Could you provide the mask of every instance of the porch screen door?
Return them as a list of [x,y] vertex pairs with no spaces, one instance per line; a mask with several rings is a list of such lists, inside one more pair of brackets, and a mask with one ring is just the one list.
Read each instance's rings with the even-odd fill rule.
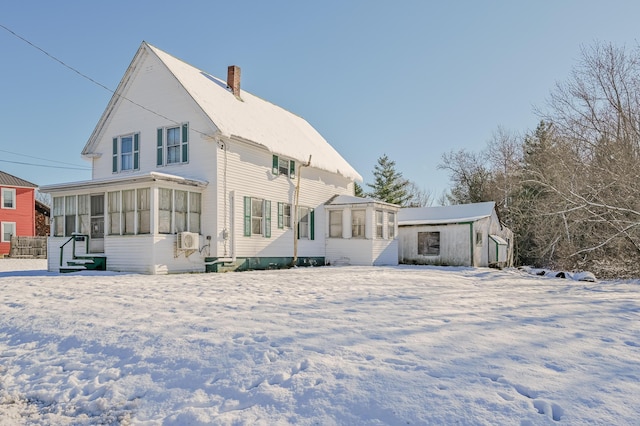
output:
[[90,252],[95,253],[104,253],[104,194],[98,195],[91,195],[90,207],[91,221],[91,231]]

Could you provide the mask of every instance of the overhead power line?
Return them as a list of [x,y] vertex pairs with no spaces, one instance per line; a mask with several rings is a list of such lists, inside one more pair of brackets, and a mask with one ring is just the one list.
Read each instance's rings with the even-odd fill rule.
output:
[[[28,155],[0,149],[0,152],[2,152],[6,153],[20,156],[45,161],[72,166],[77,167],[83,167],[81,166],[76,165],[78,164],[52,160],[50,159],[33,156]],[[5,160],[5,162],[9,162],[7,161]]]
[[91,169],[92,168],[84,167],[75,167],[59,166],[40,164],[38,164],[23,162],[4,160],[0,160],[0,162],[23,165],[42,167],[53,168],[62,169],[77,170],[90,171]]
[[[101,83],[64,62],[48,52],[12,30],[4,25],[0,23],[0,28],[2,28],[17,38],[46,55],[53,60],[96,85],[106,90],[119,98],[123,99],[141,108],[146,111],[175,124],[181,124],[181,122],[172,119],[130,99],[117,93],[112,89]],[[209,134],[193,128],[190,130],[208,137]]]

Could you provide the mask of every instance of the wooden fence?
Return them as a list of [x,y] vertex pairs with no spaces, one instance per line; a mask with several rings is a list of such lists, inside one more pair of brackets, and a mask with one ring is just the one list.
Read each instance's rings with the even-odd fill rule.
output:
[[20,236],[16,237],[12,236],[11,241],[9,257],[14,258],[47,258],[47,237],[30,237]]

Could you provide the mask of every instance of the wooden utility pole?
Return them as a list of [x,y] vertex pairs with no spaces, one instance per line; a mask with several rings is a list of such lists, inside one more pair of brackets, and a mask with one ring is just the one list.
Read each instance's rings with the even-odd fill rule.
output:
[[310,165],[311,161],[311,154],[307,163],[299,165],[297,172],[297,178],[295,194],[294,201],[294,226],[293,257],[292,266],[296,266],[298,257],[297,251],[298,249],[299,223],[298,210],[299,204],[299,200],[301,169]]

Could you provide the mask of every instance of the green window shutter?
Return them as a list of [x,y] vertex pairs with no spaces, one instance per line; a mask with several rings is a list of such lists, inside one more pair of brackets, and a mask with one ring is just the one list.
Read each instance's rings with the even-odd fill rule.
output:
[[314,227],[315,229],[314,222],[314,210],[311,210],[310,212],[309,223],[310,228],[309,232],[309,236],[310,240],[314,240]]
[[279,165],[279,160],[277,155],[273,155],[272,158],[272,172],[274,175],[278,175]]
[[163,164],[163,135],[164,129],[162,128],[158,128],[157,131],[157,166],[162,166]]
[[290,159],[289,166],[289,174],[291,178],[295,178],[295,161],[291,160]]
[[245,196],[244,199],[244,236],[251,236],[251,198]]
[[264,201],[265,217],[265,232],[264,236],[267,238],[271,238],[271,201],[267,200]]
[[284,207],[282,202],[278,202],[277,206],[278,210],[277,215],[278,213],[277,224],[277,225],[279,229],[283,229],[284,225],[283,224],[283,213]]
[[182,162],[188,162],[188,123],[186,123],[182,125]]
[[112,160],[112,172],[115,173],[118,171],[118,139],[113,137],[112,144],[113,155]]
[[133,168],[136,170],[140,169],[139,168],[139,133],[135,133],[134,136],[134,153],[133,151],[134,161]]

